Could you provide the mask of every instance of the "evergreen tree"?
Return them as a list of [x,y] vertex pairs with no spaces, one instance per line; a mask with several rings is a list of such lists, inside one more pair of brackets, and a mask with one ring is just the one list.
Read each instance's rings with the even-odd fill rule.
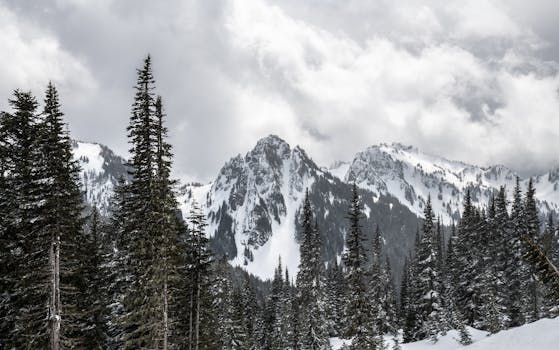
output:
[[341,325],[343,312],[343,302],[345,298],[345,294],[344,277],[343,272],[336,259],[329,263],[326,272],[326,289],[325,287],[326,294],[325,313],[327,320],[328,334],[329,332],[330,337],[339,337],[342,333],[342,329]]
[[298,298],[301,330],[300,342],[303,349],[315,350],[316,349],[324,349],[329,347],[326,326],[326,322],[324,314],[322,293],[324,288],[321,271],[320,247],[321,247],[320,235],[316,226],[313,226],[313,218],[311,205],[309,199],[307,190],[304,200],[302,218],[302,242],[300,246],[300,258],[299,271],[297,277]]
[[436,340],[444,321],[444,314],[441,299],[442,283],[439,268],[440,265],[438,259],[440,255],[439,250],[440,242],[435,229],[434,216],[431,206],[430,196],[428,198],[424,211],[424,219],[422,229],[422,233],[416,257],[416,286],[413,297],[416,304],[417,321],[419,324],[420,332],[417,336],[421,339],[428,337]]
[[375,322],[370,316],[371,307],[369,299],[369,294],[367,286],[367,261],[366,250],[364,245],[365,237],[361,227],[360,220],[362,215],[362,211],[357,187],[354,183],[348,216],[350,225],[346,233],[345,247],[345,251],[343,255],[343,260],[345,272],[345,280],[347,288],[347,296],[344,315],[346,327],[345,335],[353,338],[352,345],[352,349],[377,349],[377,331],[375,328]]
[[535,267],[535,269],[542,279],[542,281],[548,285],[552,291],[551,296],[554,297],[556,302],[559,302],[559,268],[553,264],[542,248],[527,235],[522,235],[522,241],[525,246],[526,255],[525,256],[526,260]]
[[398,308],[394,283],[392,270],[389,258],[386,256],[384,267],[383,265],[384,295],[383,308],[386,313],[383,324],[381,326],[380,334],[391,334],[397,337],[400,327],[398,317]]
[[455,301],[459,312],[464,315],[466,324],[473,325],[480,319],[481,309],[481,295],[484,288],[482,276],[483,263],[481,249],[482,242],[481,237],[482,220],[479,212],[472,204],[470,190],[468,189],[465,197],[463,213],[458,228],[458,238],[455,243],[455,252],[454,256],[456,260],[456,272],[460,277],[455,293]]
[[390,270],[390,265],[387,259],[384,259],[382,238],[378,224],[375,230],[371,252],[371,266],[369,279],[370,283],[370,288],[371,316],[374,320],[376,329],[379,334],[383,334],[390,333],[395,334],[397,330],[395,311],[396,306]]
[[125,193],[117,213],[121,221],[118,226],[122,240],[120,258],[125,265],[123,272],[126,277],[126,287],[121,289],[123,311],[118,319],[119,327],[122,331],[122,348],[141,348],[166,349],[171,346],[170,341],[180,341],[178,336],[181,325],[172,319],[172,315],[177,315],[177,287],[181,284],[179,272],[185,263],[184,250],[180,249],[184,230],[181,222],[177,215],[177,204],[172,188],[175,182],[170,179],[171,157],[170,145],[165,141],[167,132],[164,123],[164,116],[161,98],[154,95],[154,81],[151,66],[151,59],[148,55],[138,73],[135,98],[128,130],[131,158],[129,165],[131,172],[131,181],[120,190]]
[[261,327],[261,320],[260,311],[254,288],[254,287],[247,272],[244,276],[241,291],[241,308],[243,328],[247,336],[247,340],[245,345],[245,349],[250,350],[256,350],[258,347],[258,332]]
[[525,323],[524,305],[523,290],[528,277],[528,272],[525,265],[522,260],[522,255],[520,238],[524,229],[523,217],[523,206],[519,181],[518,176],[516,179],[516,185],[513,192],[513,199],[510,217],[510,231],[505,240],[505,246],[507,253],[506,265],[504,270],[506,285],[508,288],[506,308],[508,313],[508,327],[516,327]]
[[281,350],[286,349],[289,345],[289,340],[287,336],[289,329],[289,311],[291,304],[289,303],[288,296],[285,285],[290,283],[288,281],[284,282],[283,270],[280,257],[274,276],[272,283],[272,289],[266,305],[266,315],[265,324],[266,330],[263,341],[263,348],[269,350]]
[[418,319],[418,305],[416,296],[418,288],[417,267],[417,253],[420,242],[419,227],[416,232],[415,243],[413,253],[416,255],[409,259],[404,275],[403,283],[402,288],[405,289],[401,302],[401,306],[403,314],[403,319],[402,323],[403,327],[403,339],[404,343],[416,341],[421,339],[421,323]]
[[14,110],[13,114],[3,113],[0,127],[4,138],[1,144],[2,169],[0,195],[6,201],[3,205],[2,239],[6,250],[1,253],[2,263],[6,265],[6,275],[1,279],[4,287],[1,320],[2,330],[7,334],[5,342],[7,347],[32,347],[60,349],[62,345],[72,346],[80,344],[82,337],[76,330],[84,311],[75,307],[78,296],[75,292],[80,276],[76,274],[77,252],[83,221],[81,217],[82,200],[78,178],[79,168],[72,158],[70,140],[67,134],[55,87],[50,83],[47,88],[44,109],[41,117],[37,113],[38,104],[31,93],[16,91],[10,103]]
[[188,247],[187,256],[187,274],[190,281],[189,286],[189,316],[188,339],[189,349],[207,349],[206,344],[211,344],[213,336],[211,331],[214,326],[213,322],[211,293],[210,295],[209,291],[212,281],[210,277],[211,273],[212,256],[209,247],[209,241],[205,233],[206,223],[205,216],[196,203],[193,203],[189,217],[187,247]]
[[[60,318],[59,312],[60,308],[51,302],[50,293],[54,284],[50,278],[49,259],[50,239],[42,229],[43,219],[43,198],[41,194],[42,170],[39,166],[43,161],[39,136],[39,118],[37,114],[38,103],[31,93],[15,90],[13,99],[8,101],[14,112],[2,114],[2,189],[0,196],[5,200],[2,204],[2,265],[5,272],[2,276],[2,300],[0,304],[2,332],[2,347],[7,348],[23,348],[29,345],[40,348],[48,348],[51,344],[53,326]],[[46,312],[48,319],[44,317]]]
[[88,223],[88,229],[82,238],[79,252],[80,256],[80,266],[78,272],[81,278],[81,282],[78,289],[80,297],[78,304],[79,309],[83,312],[80,326],[83,339],[83,346],[89,349],[107,349],[108,333],[107,327],[109,315],[107,305],[109,304],[107,282],[104,265],[106,249],[102,229],[100,214],[96,206],[94,204]]
[[[550,212],[541,241],[541,249],[545,255],[553,265],[557,266],[557,263],[553,259],[553,255],[557,248],[558,242],[557,244],[556,229],[553,220],[552,214]],[[550,317],[555,316],[558,312],[557,307],[557,302],[553,296],[553,288],[548,285],[544,285],[542,293],[543,297],[542,299],[541,312],[542,317]]]
[[[535,276],[535,272],[532,266],[526,266],[525,279],[526,277],[526,294],[524,298],[525,314],[528,322],[532,322],[540,318],[541,298],[541,287]],[[535,188],[534,188],[532,179],[530,177],[524,200],[523,216],[524,228],[523,235],[527,235],[532,240],[537,242],[540,238],[540,225],[538,215],[538,211],[535,200]]]
[[49,263],[51,267],[51,277],[56,286],[50,300],[58,300],[59,308],[58,313],[64,312],[60,325],[54,324],[52,329],[61,328],[61,334],[52,333],[53,348],[57,348],[55,339],[60,336],[65,347],[82,348],[90,345],[82,332],[87,321],[87,315],[91,313],[93,305],[83,303],[90,292],[84,287],[84,277],[78,267],[84,265],[83,256],[80,251],[83,239],[83,228],[84,220],[81,214],[83,210],[83,199],[79,181],[80,171],[77,162],[73,160],[71,141],[65,127],[56,89],[53,84],[49,83],[46,93],[41,130],[44,158],[46,162],[44,174],[49,178],[45,190],[45,218],[47,223],[44,227],[51,239],[51,247]]

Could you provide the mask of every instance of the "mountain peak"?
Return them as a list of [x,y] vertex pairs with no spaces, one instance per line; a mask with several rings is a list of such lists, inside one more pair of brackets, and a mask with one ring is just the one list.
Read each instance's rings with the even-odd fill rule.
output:
[[290,148],[289,144],[284,140],[278,136],[273,134],[271,134],[258,140],[256,145],[254,149],[258,149],[271,147],[274,148],[278,149],[285,148]]
[[378,146],[381,148],[390,148],[395,150],[412,152],[416,153],[420,152],[418,148],[414,146],[410,145],[408,145],[398,142],[394,142],[390,143],[382,143]]

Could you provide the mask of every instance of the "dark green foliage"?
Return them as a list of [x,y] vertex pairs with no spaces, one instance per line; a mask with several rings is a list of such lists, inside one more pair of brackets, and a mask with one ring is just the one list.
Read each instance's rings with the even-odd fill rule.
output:
[[545,284],[549,286],[551,292],[551,296],[555,298],[556,302],[559,301],[559,269],[553,263],[543,249],[527,235],[523,235],[522,238],[526,253],[524,257],[534,268],[534,270]]
[[2,242],[1,265],[6,269],[2,276],[2,300],[0,308],[0,322],[2,334],[6,335],[1,342],[3,347],[25,347],[58,349],[64,345],[78,348],[84,341],[80,329],[84,315],[89,309],[78,307],[80,277],[77,267],[80,263],[79,244],[83,221],[80,214],[83,208],[79,182],[79,168],[72,158],[71,145],[54,85],[48,84],[42,115],[37,114],[38,103],[30,93],[16,91],[10,104],[14,110],[14,114],[2,113],[0,128],[2,136],[0,144],[0,187],[2,227],[0,231]]
[[84,346],[88,349],[106,349],[108,340],[108,329],[109,310],[107,306],[109,302],[108,288],[107,271],[104,265],[106,248],[103,230],[103,224],[98,209],[94,205],[88,223],[88,227],[82,238],[79,250],[80,262],[79,267],[76,272],[80,277],[80,283],[77,287],[80,297],[78,301],[78,309],[82,311],[80,330]]
[[343,329],[342,325],[343,313],[343,308],[346,290],[345,288],[344,277],[342,269],[337,262],[337,258],[335,260],[328,264],[326,271],[326,281],[325,290],[326,296],[325,311],[328,333],[332,337],[339,337],[342,333]]
[[409,297],[414,305],[415,321],[413,329],[417,330],[413,338],[418,340],[429,337],[436,340],[438,335],[446,326],[445,312],[442,308],[443,304],[441,297],[443,290],[441,269],[442,263],[438,260],[442,258],[442,251],[440,239],[440,232],[437,232],[435,225],[433,212],[431,206],[431,201],[429,196],[424,211],[424,221],[422,227],[422,233],[419,242],[414,260],[414,266],[411,284],[413,287],[412,292]]
[[365,247],[365,237],[360,222],[362,216],[363,216],[357,187],[354,183],[352,193],[352,197],[348,214],[349,223],[349,227],[346,234],[346,249],[343,255],[343,259],[345,275],[345,282],[347,290],[344,313],[344,323],[346,326],[345,332],[346,337],[353,337],[352,349],[376,349],[378,344],[378,337],[375,320],[371,315],[372,307],[370,303],[367,282],[367,253]]
[[300,257],[299,271],[297,277],[297,286],[298,292],[297,297],[299,318],[296,323],[300,326],[300,331],[299,342],[302,348],[312,350],[328,348],[327,325],[324,312],[325,303],[324,286],[324,281],[322,272],[322,260],[320,256],[321,241],[317,225],[313,225],[313,217],[312,210],[307,191],[303,205],[301,242],[300,249]]
[[187,263],[183,225],[177,214],[178,209],[173,188],[175,182],[170,179],[172,153],[170,145],[166,142],[167,130],[164,125],[164,114],[161,98],[154,95],[154,82],[151,66],[151,60],[148,56],[138,74],[135,99],[133,104],[128,133],[131,157],[129,165],[131,181],[122,185],[118,191],[120,195],[114,215],[115,247],[114,259],[120,276],[114,276],[112,293],[117,302],[112,304],[115,324],[112,331],[117,339],[116,344],[124,348],[140,348],[165,349],[184,341],[185,334],[179,311],[184,305],[179,304],[185,282],[184,268]]

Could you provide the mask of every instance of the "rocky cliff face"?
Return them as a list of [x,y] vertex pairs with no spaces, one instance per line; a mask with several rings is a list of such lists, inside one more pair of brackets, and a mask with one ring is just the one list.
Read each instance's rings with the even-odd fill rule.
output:
[[[323,245],[323,255],[326,261],[339,257],[343,249],[344,235],[347,224],[346,215],[352,187],[316,165],[308,155],[298,146],[293,148],[278,137],[272,135],[258,141],[257,145],[243,157],[237,156],[224,165],[214,182],[205,186],[186,186],[181,197],[183,211],[187,212],[193,199],[199,201],[206,210],[209,222],[208,230],[215,251],[221,254],[227,254],[234,264],[244,266],[247,270],[264,278],[271,277],[279,257],[292,272],[296,272],[299,261],[298,249],[300,209],[307,189],[320,228]],[[383,230],[389,255],[399,262],[412,245],[418,221],[417,217],[388,193],[376,195],[366,189],[362,189],[364,219],[363,228],[371,235],[376,224]]]

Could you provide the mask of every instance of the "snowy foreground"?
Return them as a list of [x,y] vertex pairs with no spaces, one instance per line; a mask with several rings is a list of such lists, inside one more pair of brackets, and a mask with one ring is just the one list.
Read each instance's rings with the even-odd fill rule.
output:
[[[450,331],[446,336],[441,336],[436,343],[427,340],[406,344],[401,344],[402,350],[453,350],[457,349],[478,350],[526,350],[530,349],[545,350],[555,350],[559,348],[559,317],[552,319],[544,319],[519,327],[506,330],[490,336],[485,332],[470,328],[469,329],[473,342],[470,346],[464,346],[458,343],[458,331]],[[331,343],[334,350],[342,349],[344,344],[348,344],[349,342],[336,338],[332,338]],[[392,340],[388,337],[385,342],[390,350],[392,346]]]

